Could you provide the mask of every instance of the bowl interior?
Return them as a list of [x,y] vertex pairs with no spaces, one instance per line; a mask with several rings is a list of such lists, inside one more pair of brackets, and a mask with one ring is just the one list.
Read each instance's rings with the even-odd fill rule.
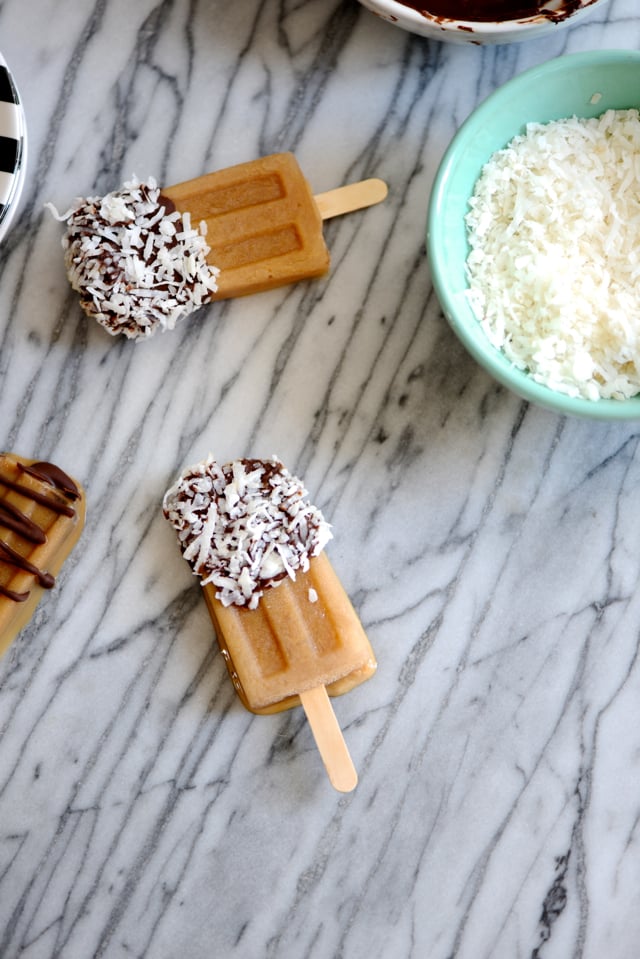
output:
[[[556,32],[564,26],[574,24],[607,0],[581,0],[580,4],[566,8],[561,0],[549,0],[547,14],[540,13],[525,17],[494,21],[489,20],[451,19],[409,6],[401,0],[360,0],[361,4],[393,25],[417,34],[453,43],[496,44],[520,41]],[[550,9],[555,9],[560,19],[548,15]]]
[[458,131],[444,156],[435,179],[429,207],[427,231],[427,251],[434,287],[448,322],[471,354],[499,381],[524,398],[560,412],[600,419],[640,418],[640,395],[625,401],[603,399],[594,401],[566,396],[537,383],[523,371],[518,370],[487,340],[467,300],[466,261],[469,251],[464,220],[475,184],[483,166],[494,152],[502,148],[531,121],[544,122],[573,116],[594,117],[609,109],[640,108],[640,51],[600,51],[564,56],[529,70],[502,86],[478,107]]

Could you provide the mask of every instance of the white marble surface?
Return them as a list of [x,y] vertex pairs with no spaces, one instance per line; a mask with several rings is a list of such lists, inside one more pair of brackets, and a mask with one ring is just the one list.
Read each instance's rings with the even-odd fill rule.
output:
[[[640,591],[639,437],[637,427],[563,419],[524,404],[491,381],[462,350],[442,318],[430,284],[423,243],[428,195],[438,162],[453,133],[477,102],[512,75],[558,54],[601,47],[640,48],[638,0],[615,0],[577,27],[528,44],[486,48],[443,45],[410,36],[378,20],[352,0],[135,1],[5,0],[0,6],[0,45],[22,92],[29,130],[29,169],[18,218],[0,253],[0,442],[5,449],[54,461],[86,484],[90,512],[86,530],[57,584],[0,665],[0,956],[4,959],[311,957],[315,959],[636,959],[640,949]],[[301,476],[335,528],[329,553],[361,615],[379,659],[378,674],[335,705],[361,779],[354,793],[342,797],[329,786],[301,710],[266,718],[247,714],[234,696],[197,586],[160,511],[161,496],[179,468],[211,452],[221,459],[276,453]],[[42,209],[47,200],[64,209],[74,195],[111,189],[133,172],[171,183],[282,148],[294,150],[316,192],[371,174],[389,181],[386,204],[326,225],[334,265],[329,278],[207,308],[179,328],[141,344],[115,340],[84,318],[62,272],[59,225]]]

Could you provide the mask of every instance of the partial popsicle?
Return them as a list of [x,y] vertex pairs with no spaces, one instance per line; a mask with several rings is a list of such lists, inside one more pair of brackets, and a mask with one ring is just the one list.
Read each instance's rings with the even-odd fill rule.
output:
[[85,521],[85,496],[82,487],[58,467],[49,463],[24,458],[12,453],[0,453],[0,656],[4,653],[17,634],[31,618],[44,590],[53,588],[55,577],[80,536]]
[[331,260],[322,234],[322,220],[380,202],[387,194],[387,185],[379,179],[364,180],[319,195],[315,198],[293,154],[280,153],[247,162],[160,190],[153,177],[142,183],[134,178],[118,190],[103,197],[79,198],[62,216],[50,207],[58,218],[67,222],[63,243],[67,271],[72,287],[80,293],[82,308],[112,333],[136,339],[145,338],[159,329],[172,329],[176,322],[207,302],[264,291],[282,285],[320,276],[328,271]]
[[245,707],[260,714],[277,712],[303,703],[332,784],[341,791],[350,791],[358,779],[326,694],[341,695],[368,679],[376,669],[375,656],[358,617],[323,549],[332,534],[320,511],[307,500],[305,487],[274,457],[269,460],[244,459],[221,466],[211,458],[185,470],[165,496],[162,510],[177,532],[182,552],[203,585],[205,598],[233,684]]

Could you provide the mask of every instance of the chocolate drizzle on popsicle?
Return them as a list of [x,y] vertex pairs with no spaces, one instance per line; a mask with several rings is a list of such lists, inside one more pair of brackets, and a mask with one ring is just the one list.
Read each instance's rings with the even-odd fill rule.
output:
[[[8,503],[4,502],[0,504],[0,524],[6,528],[11,530],[30,542],[37,544],[42,544],[46,542],[45,534],[39,526],[31,521],[29,517],[16,507]],[[13,484],[8,484],[10,488],[14,488]],[[0,482],[4,482],[0,476]]]
[[[55,465],[45,462],[37,462],[30,464],[16,463],[19,470],[37,480],[45,489],[39,490],[15,481],[0,473],[0,485],[50,510],[55,514],[71,517],[77,515],[69,501],[79,500],[80,494],[77,486],[71,478]],[[20,538],[37,546],[47,542],[45,531],[17,506],[4,500],[0,502],[0,526],[16,534]],[[42,588],[51,589],[55,584],[55,578],[48,572],[41,570],[5,542],[0,539],[0,562],[31,574]],[[24,602],[29,598],[30,592],[17,592],[0,583],[0,594],[15,602]]]
[[[58,467],[53,464],[46,462],[41,461],[28,465],[22,464],[20,467],[22,471],[35,478],[47,483],[59,490],[70,499],[75,500],[80,499],[80,493],[76,483],[65,473]],[[70,513],[65,513],[65,515],[73,515],[73,509]]]

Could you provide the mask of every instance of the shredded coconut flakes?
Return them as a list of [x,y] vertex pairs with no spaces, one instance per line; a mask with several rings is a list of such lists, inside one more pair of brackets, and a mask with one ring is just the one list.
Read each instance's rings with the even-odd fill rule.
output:
[[602,397],[624,399],[640,393],[640,116],[637,110],[609,110],[596,119],[572,118],[527,126],[526,131],[491,158],[478,180],[466,219],[471,250],[467,262],[470,302],[488,337],[519,369],[526,369],[535,380],[561,393],[596,400]]
[[308,502],[307,493],[299,479],[291,475],[275,456],[268,460],[242,459],[220,466],[210,455],[207,460],[186,469],[164,496],[163,513],[176,530],[183,555],[201,581],[201,585],[213,584],[217,589],[215,596],[226,606],[233,604],[255,609],[266,588],[275,587],[287,576],[295,580],[297,570],[308,570],[310,558],[319,554],[332,536],[329,525],[318,508]]
[[66,269],[72,287],[80,293],[82,309],[114,335],[121,333],[132,339],[147,338],[159,329],[173,329],[177,322],[210,300],[217,289],[216,277],[220,271],[207,263],[206,223],[192,228],[189,214],[176,211],[170,201],[163,197],[153,177],[142,183],[135,176],[119,190],[102,197],[78,198],[69,211],[61,215],[48,203],[55,217],[67,223],[62,241]]

